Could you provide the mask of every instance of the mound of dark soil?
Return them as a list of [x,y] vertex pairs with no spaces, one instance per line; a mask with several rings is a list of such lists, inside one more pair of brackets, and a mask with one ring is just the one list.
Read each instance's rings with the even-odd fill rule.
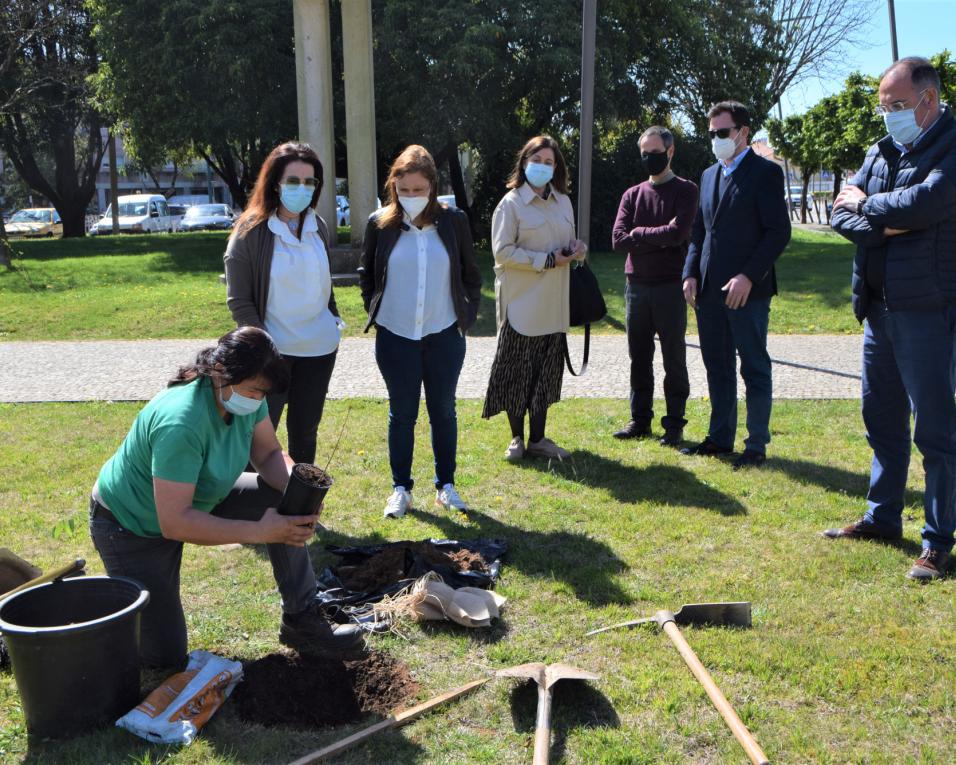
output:
[[239,716],[245,721],[266,726],[280,725],[303,728],[326,727],[357,721],[366,713],[386,715],[396,708],[404,706],[417,692],[419,687],[406,665],[383,653],[372,652],[361,660],[345,661],[317,658],[291,652],[271,654],[250,662],[244,662],[244,678],[230,697]]
[[358,592],[371,592],[407,577],[416,558],[433,565],[447,566],[456,571],[469,571],[488,572],[488,564],[479,553],[465,549],[450,551],[438,548],[428,542],[408,542],[393,544],[356,566],[339,566],[335,571],[342,583],[347,589]]

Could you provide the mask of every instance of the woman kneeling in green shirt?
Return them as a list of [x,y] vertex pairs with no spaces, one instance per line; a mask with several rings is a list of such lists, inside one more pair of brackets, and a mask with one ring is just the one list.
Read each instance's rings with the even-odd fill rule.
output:
[[[91,494],[89,531],[109,575],[124,575],[140,581],[151,595],[141,620],[141,658],[146,665],[169,667],[185,663],[188,635],[179,590],[183,542],[214,546],[227,543],[266,544],[282,601],[281,642],[301,651],[338,656],[361,652],[363,643],[359,627],[329,625],[315,598],[316,580],[306,547],[320,516],[282,516],[277,511],[293,462],[281,449],[267,412],[266,394],[286,389],[287,371],[268,333],[256,327],[241,327],[221,337],[217,345],[200,351],[194,364],[181,368],[176,378],[141,411],[119,449],[103,467]],[[249,462],[258,472],[242,472]]]

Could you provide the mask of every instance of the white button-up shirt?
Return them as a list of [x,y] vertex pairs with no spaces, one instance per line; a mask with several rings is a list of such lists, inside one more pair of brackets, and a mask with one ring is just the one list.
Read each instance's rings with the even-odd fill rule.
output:
[[310,357],[326,355],[335,351],[339,343],[340,331],[338,322],[328,307],[331,290],[331,276],[328,255],[318,231],[317,221],[312,213],[305,217],[301,240],[292,233],[287,224],[273,214],[267,224],[275,237],[264,326],[283,355]]
[[418,340],[425,336],[443,331],[456,322],[456,315],[452,299],[449,255],[434,225],[428,224],[420,229],[410,223],[406,215],[405,226],[389,256],[385,288],[375,322],[391,332],[407,339]]

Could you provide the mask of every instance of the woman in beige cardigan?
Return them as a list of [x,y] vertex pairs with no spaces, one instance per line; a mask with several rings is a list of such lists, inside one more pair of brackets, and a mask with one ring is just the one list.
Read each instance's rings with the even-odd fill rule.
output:
[[[487,419],[501,411],[507,412],[513,438],[504,456],[510,461],[518,461],[526,455],[562,459],[570,454],[545,436],[548,406],[560,400],[565,336],[569,327],[569,262],[585,258],[587,246],[575,237],[573,210],[568,195],[568,171],[557,141],[545,134],[530,139],[519,153],[507,185],[510,191],[501,199],[493,215],[492,228],[498,332],[498,342],[482,416]],[[529,418],[529,441],[524,445],[524,415]]]

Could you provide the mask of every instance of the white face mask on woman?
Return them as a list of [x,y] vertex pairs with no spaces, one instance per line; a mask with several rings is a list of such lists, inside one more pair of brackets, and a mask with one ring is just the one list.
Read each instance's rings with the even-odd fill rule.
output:
[[400,204],[409,217],[413,222],[424,210],[430,201],[428,196],[399,196],[398,199]]

